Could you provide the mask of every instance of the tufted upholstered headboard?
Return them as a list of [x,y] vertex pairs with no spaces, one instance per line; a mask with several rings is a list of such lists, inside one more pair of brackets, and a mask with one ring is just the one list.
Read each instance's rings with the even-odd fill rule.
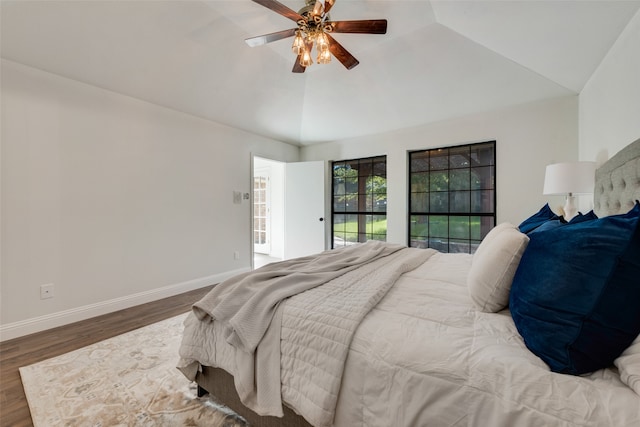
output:
[[640,200],[640,138],[621,150],[596,170],[594,196],[594,211],[598,217],[626,213],[634,206],[635,200]]

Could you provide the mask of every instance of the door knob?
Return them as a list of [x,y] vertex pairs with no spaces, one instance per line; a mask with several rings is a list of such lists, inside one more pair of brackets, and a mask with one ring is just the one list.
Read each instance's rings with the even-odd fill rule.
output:
[[324,221],[324,219],[322,216],[320,219],[319,217],[319,221],[322,221],[320,222]]

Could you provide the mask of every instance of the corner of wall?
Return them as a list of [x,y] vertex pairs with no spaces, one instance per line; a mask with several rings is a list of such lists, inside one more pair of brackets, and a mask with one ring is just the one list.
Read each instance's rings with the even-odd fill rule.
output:
[[582,90],[579,96],[579,159],[595,161],[602,163],[640,136],[640,84],[638,80],[640,72],[640,11],[639,9],[629,22]]

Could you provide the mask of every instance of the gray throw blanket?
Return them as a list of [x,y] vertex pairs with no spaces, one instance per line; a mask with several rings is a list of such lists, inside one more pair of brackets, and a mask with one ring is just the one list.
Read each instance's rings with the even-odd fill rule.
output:
[[217,285],[203,298],[193,306],[194,314],[201,320],[215,320],[225,325],[227,342],[243,352],[253,354],[268,328],[280,302],[287,298],[320,285],[363,265],[391,254],[405,246],[376,241],[369,241],[365,243],[351,246],[337,250],[325,251],[318,255],[298,258],[268,265],[252,272],[246,273],[227,280]]

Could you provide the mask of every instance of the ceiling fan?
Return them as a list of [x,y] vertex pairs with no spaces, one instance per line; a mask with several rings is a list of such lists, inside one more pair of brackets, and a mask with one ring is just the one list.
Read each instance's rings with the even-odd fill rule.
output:
[[349,70],[358,65],[359,61],[332,37],[330,33],[385,34],[387,29],[387,19],[338,21],[331,21],[329,11],[334,5],[336,0],[306,0],[306,5],[297,12],[275,0],[251,0],[295,22],[298,27],[263,35],[249,38],[245,40],[248,45],[253,47],[290,37],[295,36],[292,49],[297,58],[292,71],[296,73],[303,73],[307,67],[312,65],[311,52],[315,43],[317,54],[317,62],[321,64],[330,62],[332,55]]

